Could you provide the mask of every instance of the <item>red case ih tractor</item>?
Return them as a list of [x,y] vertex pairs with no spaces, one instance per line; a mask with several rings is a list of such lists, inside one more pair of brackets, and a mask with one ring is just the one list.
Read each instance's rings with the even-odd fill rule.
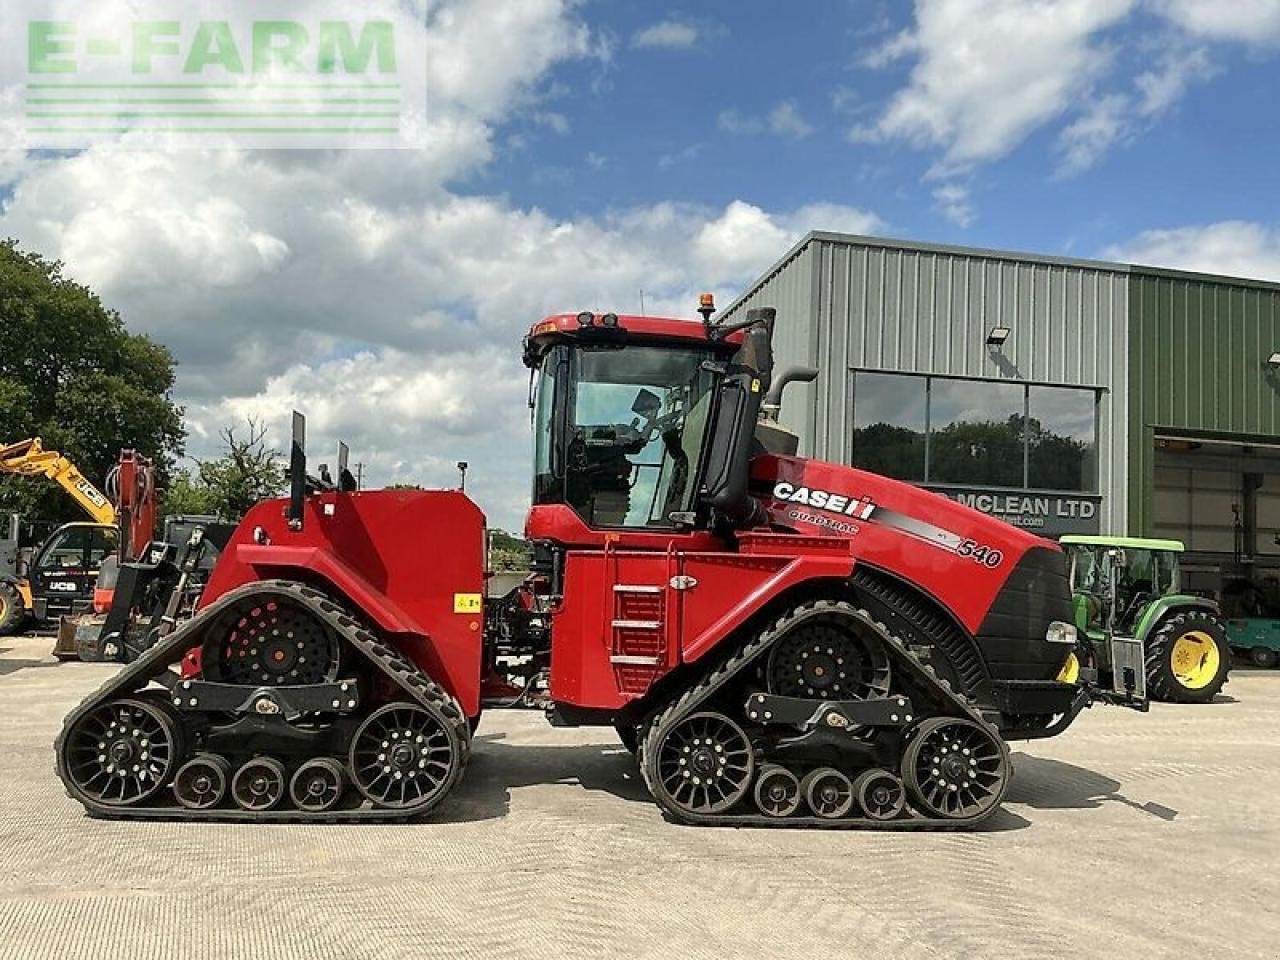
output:
[[485,517],[460,491],[356,491],[342,462],[337,480],[307,478],[302,425],[296,415],[289,499],[258,504],[239,525],[208,582],[199,613],[115,676],[69,715],[56,745],[58,771],[71,795],[97,816],[243,820],[377,820],[409,818],[436,808],[462,776],[483,709],[540,709],[557,725],[611,725],[633,751],[653,798],[672,820],[697,824],[920,827],[975,825],[998,809],[1011,777],[1006,740],[1061,733],[1092,698],[1143,702],[1056,680],[1077,643],[1064,555],[1059,547],[919,488],[859,470],[795,457],[796,439],[776,422],[782,387],[815,371],[772,372],[773,309],[753,310],[739,325],[714,325],[706,308],[703,322],[589,314],[555,316],[534,326],[525,340],[525,362],[537,375],[533,500],[525,531],[536,550],[531,577],[506,597],[486,597]]

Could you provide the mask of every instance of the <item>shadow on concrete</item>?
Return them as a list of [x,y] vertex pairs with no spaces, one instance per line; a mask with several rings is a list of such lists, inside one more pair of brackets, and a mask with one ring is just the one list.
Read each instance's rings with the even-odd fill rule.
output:
[[634,757],[618,743],[525,746],[507,743],[505,733],[479,734],[474,739],[471,757],[463,779],[450,797],[430,819],[434,821],[467,822],[505,817],[509,812],[512,789],[540,784],[559,783],[577,784],[584,790],[601,791],[628,801],[653,803],[638,771]]
[[1061,761],[1036,757],[1019,753],[1013,755],[1014,775],[1006,802],[1026,804],[1034,809],[1056,810],[1065,809],[1096,809],[1107,803],[1119,803],[1166,821],[1174,821],[1179,811],[1154,802],[1138,803],[1122,795],[1120,782],[1091,770]]
[[[637,768],[635,758],[619,744],[598,743],[557,746],[524,746],[507,743],[505,734],[476,735],[470,761],[463,780],[450,797],[430,818],[433,822],[471,822],[505,817],[510,811],[511,791],[516,788],[551,783],[576,784],[586,791],[601,791],[623,800],[650,805],[654,803]],[[1030,821],[1005,807],[996,813],[975,832],[1003,832],[1024,829],[1032,825]]]
[[0,677],[12,674],[25,669],[55,667],[59,665],[58,661],[50,660],[11,659],[13,660],[0,660]]

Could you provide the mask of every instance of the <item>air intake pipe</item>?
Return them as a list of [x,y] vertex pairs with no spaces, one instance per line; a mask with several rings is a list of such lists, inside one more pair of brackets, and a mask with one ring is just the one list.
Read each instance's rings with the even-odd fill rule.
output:
[[743,343],[729,364],[720,386],[719,399],[712,434],[702,501],[735,528],[747,528],[763,522],[765,515],[763,508],[748,492],[750,464],[755,430],[763,399],[770,390],[773,369],[772,336],[776,315],[775,308],[759,308],[748,311]]

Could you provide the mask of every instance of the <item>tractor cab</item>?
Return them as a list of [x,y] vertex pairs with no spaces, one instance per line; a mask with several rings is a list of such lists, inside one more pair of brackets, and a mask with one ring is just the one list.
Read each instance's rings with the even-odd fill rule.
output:
[[672,529],[693,513],[714,398],[724,362],[738,345],[709,339],[701,323],[585,313],[576,316],[554,317],[535,326],[526,343],[525,360],[534,372],[531,396],[535,442],[532,504],[567,506],[589,528]]

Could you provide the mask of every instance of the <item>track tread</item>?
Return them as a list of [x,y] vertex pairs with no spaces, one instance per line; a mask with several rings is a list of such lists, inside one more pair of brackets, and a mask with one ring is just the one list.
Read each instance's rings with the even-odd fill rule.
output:
[[[69,797],[82,804],[91,815],[102,819],[222,822],[351,823],[368,822],[404,822],[424,816],[446,798],[463,775],[470,756],[471,738],[467,717],[457,701],[402,654],[382,640],[328,594],[294,580],[262,580],[229,592],[109,679],[68,714],[56,740],[54,769]],[[453,726],[459,747],[459,757],[452,783],[431,806],[408,811],[378,808],[345,809],[311,813],[294,809],[255,812],[236,809],[188,810],[168,807],[113,808],[89,802],[75,793],[60,763],[66,737],[73,723],[99,703],[113,697],[142,690],[194,646],[193,635],[228,607],[258,594],[287,595],[319,615],[390,680],[423,706],[438,711]]]
[[641,738],[638,759],[642,777],[652,796],[669,818],[688,825],[751,827],[815,827],[828,829],[949,830],[967,828],[982,822],[1000,809],[1000,802],[979,815],[964,819],[929,818],[915,813],[909,818],[886,821],[857,817],[834,820],[816,817],[771,818],[763,814],[709,815],[692,814],[664,804],[654,784],[647,757],[674,723],[690,714],[741,671],[755,661],[797,621],[817,610],[826,610],[854,616],[878,631],[898,660],[934,691],[937,698],[950,705],[954,714],[967,718],[987,729],[999,743],[1008,764],[1008,746],[995,726],[982,715],[973,699],[953,691],[949,683],[939,678],[933,667],[910,650],[908,646],[867,611],[846,601],[811,600],[790,609],[733,654],[651,717]]

